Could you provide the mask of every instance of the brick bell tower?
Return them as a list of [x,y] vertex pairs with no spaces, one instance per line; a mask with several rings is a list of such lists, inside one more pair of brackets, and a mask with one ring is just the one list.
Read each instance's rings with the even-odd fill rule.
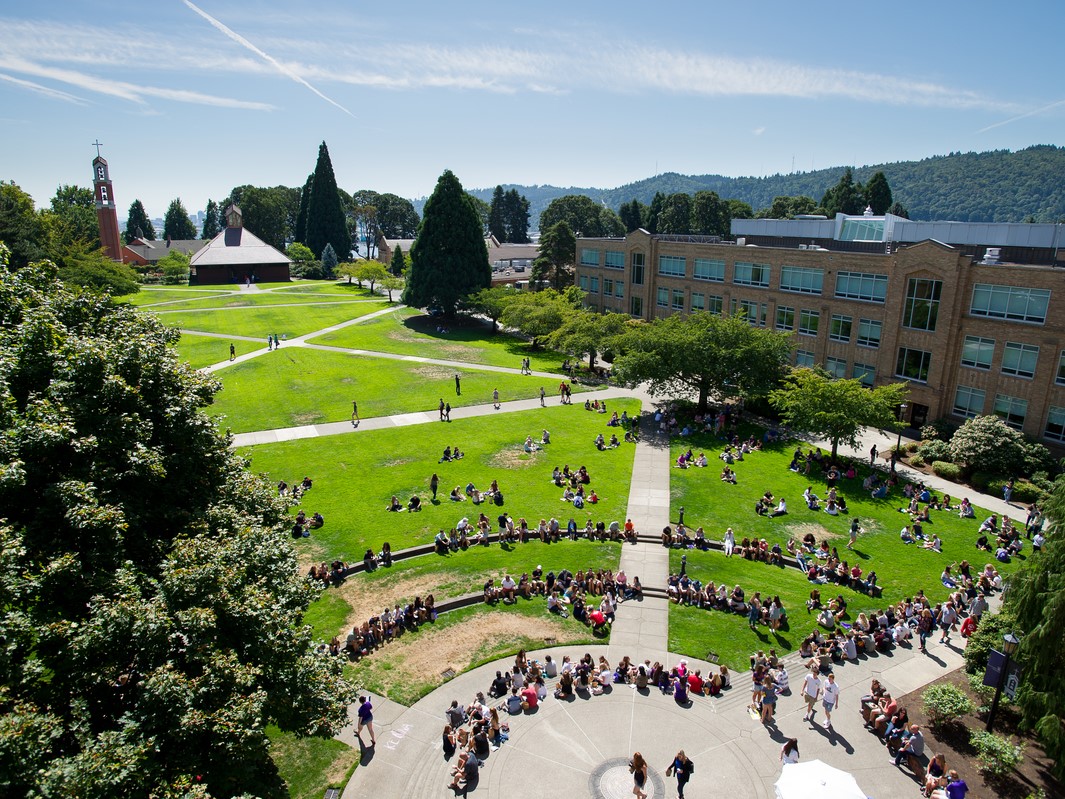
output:
[[94,194],[101,244],[107,256],[117,262],[122,262],[122,242],[119,231],[115,198],[106,160],[100,156],[100,144],[97,140],[94,145],[97,149],[97,157],[92,161],[93,169]]

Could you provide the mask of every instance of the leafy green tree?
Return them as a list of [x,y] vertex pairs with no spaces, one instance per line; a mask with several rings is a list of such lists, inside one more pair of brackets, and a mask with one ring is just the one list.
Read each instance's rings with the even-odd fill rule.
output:
[[692,198],[690,230],[693,234],[702,235],[715,235],[724,237],[730,234],[731,219],[728,204],[722,201],[716,192],[710,191],[697,191]]
[[612,349],[612,344],[620,338],[628,328],[631,320],[627,314],[615,313],[602,313],[580,310],[567,316],[562,323],[548,338],[550,346],[563,352],[579,357],[587,356],[589,369],[594,369],[599,352]]
[[859,434],[863,427],[890,428],[896,425],[895,410],[906,398],[908,391],[905,383],[895,383],[869,389],[856,379],[834,379],[825,371],[806,368],[792,370],[781,388],[774,390],[769,396],[770,402],[780,411],[784,423],[796,429],[832,441],[831,458],[836,458],[839,444],[858,446]]
[[321,264],[314,256],[313,252],[304,244],[297,242],[292,242],[285,250],[286,256],[292,260],[291,272],[294,277],[310,279],[318,279],[322,278]]
[[33,261],[45,257],[41,219],[36,212],[33,199],[13,182],[0,182],[0,241],[6,244],[9,249],[10,266],[15,269],[23,268]]
[[187,283],[190,271],[189,257],[178,250],[172,250],[168,255],[161,259],[158,264],[166,284],[174,284]]
[[567,195],[551,201],[541,214],[539,221],[539,230],[544,231],[561,221],[565,221],[572,231],[585,237],[622,236],[625,228],[617,214],[584,195]]
[[535,292],[515,292],[513,299],[505,306],[500,320],[503,325],[517,330],[530,337],[533,347],[537,348],[570,317],[581,312],[583,293],[574,285],[561,292],[551,289]]
[[344,262],[338,266],[335,272],[335,277],[347,279],[347,284],[351,286],[354,281],[361,287],[361,279],[359,273],[359,262]]
[[399,277],[403,275],[407,267],[407,259],[403,252],[401,247],[397,244],[392,253],[389,266],[389,270],[392,275]]
[[389,275],[381,281],[381,286],[387,293],[389,303],[393,303],[393,293],[402,290],[404,283],[403,279],[397,276]]
[[354,205],[352,214],[355,222],[356,230],[361,226],[366,246],[366,257],[375,257],[379,238],[382,234],[378,221],[378,204],[380,196],[377,192],[363,190],[356,193],[353,198]]
[[875,215],[883,215],[891,207],[893,202],[891,190],[886,177],[882,171],[876,171],[864,186],[865,199]]
[[135,238],[139,236],[148,241],[154,241],[156,237],[156,231],[140,199],[135,199],[129,208],[126,228],[123,235],[124,243],[128,244]]
[[722,399],[737,397],[750,398],[764,396],[780,382],[791,354],[792,344],[787,334],[751,326],[738,316],[720,316],[697,311],[686,318],[674,315],[631,328],[617,348],[622,354],[615,359],[613,373],[622,382],[633,384],[648,381],[652,392],[679,397],[696,396],[699,410],[705,413],[711,395]]
[[377,261],[362,261],[357,264],[356,273],[359,283],[368,282],[370,292],[373,293],[376,284],[388,276],[388,270],[384,264]]
[[829,216],[834,216],[837,212],[850,215],[861,214],[864,210],[864,198],[858,186],[855,185],[852,167],[846,167],[838,183],[827,191],[822,199],[821,204]]
[[787,196],[778,196],[774,198],[772,204],[767,208],[759,210],[757,218],[782,219],[791,219],[795,216],[814,213],[817,205],[814,199],[804,195],[791,197]]
[[955,432],[950,441],[951,461],[964,465],[971,470],[977,470],[1003,476],[1017,475],[1023,467],[1027,444],[1022,434],[1009,426],[997,416],[987,415],[969,419]]
[[458,179],[449,169],[440,176],[432,194],[425,205],[423,219],[410,254],[411,266],[402,301],[411,306],[437,308],[449,316],[453,316],[461,297],[491,285],[491,271],[481,223],[475,208]]
[[219,388],[215,380],[185,366],[173,347],[179,334],[151,316],[101,296],[65,291],[50,266],[40,265],[0,277],[0,408],[4,478],[0,483],[0,632],[4,645],[0,666],[0,768],[7,796],[280,796],[283,792],[263,728],[269,723],[300,735],[332,736],[347,720],[346,706],[354,697],[337,661],[317,653],[302,617],[316,592],[300,575],[288,536],[286,511],[265,481],[251,474],[201,408]]
[[903,205],[897,201],[894,201],[887,210],[887,213],[907,219],[910,219],[908,209]]
[[375,206],[377,226],[383,236],[388,239],[402,239],[413,238],[416,234],[420,219],[412,204],[409,200],[390,193],[383,193],[378,196]]
[[330,279],[334,277],[338,264],[338,259],[337,254],[333,248],[332,244],[327,242],[322,252],[321,261],[323,278]]
[[519,244],[525,244],[531,242],[528,233],[530,204],[526,197],[518,194],[517,189],[509,189],[504,198],[504,204],[505,240],[510,243]]
[[691,232],[692,207],[692,199],[690,195],[681,192],[672,194],[665,199],[658,217],[657,232],[664,234],[687,234]]
[[187,211],[180,198],[175,198],[170,204],[164,216],[164,223],[163,238],[169,240],[187,240],[196,238],[196,231]]
[[507,241],[506,222],[505,195],[502,185],[497,185],[494,190],[490,206],[488,221],[488,229],[489,235],[494,236],[497,241],[502,242]]
[[623,203],[620,207],[618,213],[619,218],[624,226],[626,233],[630,233],[642,227],[648,210],[647,207],[634,198],[628,203]]
[[100,247],[99,229],[95,206],[93,189],[70,185],[60,185],[51,201],[51,211],[58,223],[56,232],[63,242],[82,242],[93,249]]
[[305,243],[314,253],[319,254],[325,267],[325,258],[324,251],[327,244],[331,245],[335,255],[342,255],[346,260],[351,250],[351,239],[347,227],[346,218],[326,143],[323,141],[320,146],[307,210],[306,237]]
[[533,263],[532,276],[534,282],[547,281],[555,290],[560,290],[573,282],[574,264],[576,249],[576,239],[568,224],[564,220],[556,223],[542,233],[539,245],[539,254]]
[[200,239],[204,240],[210,240],[217,236],[222,230],[221,210],[215,201],[209,199],[206,206],[204,222],[202,227]]
[[730,220],[735,219],[750,219],[754,218],[754,213],[750,204],[741,200],[733,199],[725,201],[727,206]]
[[518,295],[511,286],[493,286],[479,291],[467,296],[463,301],[463,310],[488,317],[492,322],[492,332],[496,333],[498,329],[498,322],[506,309]]
[[138,292],[140,287],[140,282],[137,274],[130,266],[112,261],[101,249],[90,249],[88,245],[74,242],[67,246],[58,259],[58,276],[65,284],[81,287],[114,296],[122,296]]
[[248,185],[243,185],[234,188],[221,206],[223,210],[231,204],[235,204],[241,209],[243,226],[274,248],[283,251],[291,236],[293,220],[298,211],[298,190],[283,186],[265,188]]

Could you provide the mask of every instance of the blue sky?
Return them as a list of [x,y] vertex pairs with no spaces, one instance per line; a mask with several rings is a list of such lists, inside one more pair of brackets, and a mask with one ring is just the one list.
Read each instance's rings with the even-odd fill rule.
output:
[[612,187],[665,171],[751,175],[914,159],[951,152],[1065,143],[1065,92],[1059,53],[1065,6],[1060,0],[1006,4],[980,1],[878,4],[718,3],[540,2],[536,3],[321,0],[307,4],[274,0],[153,0],[145,2],[51,0],[7,5],[0,10],[0,180],[14,180],[45,206],[60,183],[91,185],[92,141],[101,140],[121,210],[138,197],[154,217],[177,195],[192,212],[239,184],[300,186],[314,166],[319,141],[328,143],[339,185],[349,191],[364,187],[414,197],[430,193],[442,169],[451,168],[468,188],[514,183]]

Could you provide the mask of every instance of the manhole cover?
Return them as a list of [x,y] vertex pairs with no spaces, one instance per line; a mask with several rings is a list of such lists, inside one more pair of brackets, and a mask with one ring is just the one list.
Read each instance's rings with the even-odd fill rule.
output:
[[[615,758],[604,762],[591,773],[589,780],[590,794],[597,799],[626,799],[633,796],[634,781],[628,767],[629,758]],[[648,767],[648,778],[643,788],[649,799],[659,799],[666,796],[665,785],[660,775],[652,769]]]

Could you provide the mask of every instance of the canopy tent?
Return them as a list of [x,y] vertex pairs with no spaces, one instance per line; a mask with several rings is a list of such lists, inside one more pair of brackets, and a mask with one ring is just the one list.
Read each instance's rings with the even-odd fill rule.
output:
[[819,760],[784,765],[781,775],[775,785],[777,799],[850,799],[867,799],[867,795],[858,786],[853,776],[849,773],[830,766]]

